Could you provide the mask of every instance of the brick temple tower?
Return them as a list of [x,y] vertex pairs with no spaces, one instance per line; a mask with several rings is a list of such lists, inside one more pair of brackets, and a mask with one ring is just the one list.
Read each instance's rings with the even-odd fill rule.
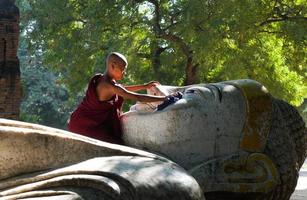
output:
[[15,0],[0,0],[0,118],[17,119],[19,118],[19,111],[21,99],[20,69],[19,64],[19,60],[17,56],[18,43],[19,37],[19,10],[14,4]]

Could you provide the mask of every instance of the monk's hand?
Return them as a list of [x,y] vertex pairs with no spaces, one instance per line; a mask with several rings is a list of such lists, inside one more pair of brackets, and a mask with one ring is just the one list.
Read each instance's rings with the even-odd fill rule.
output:
[[157,81],[150,81],[150,82],[145,84],[145,88],[148,89],[149,89],[158,85],[159,85],[161,84]]
[[173,92],[168,96],[173,96],[179,99],[181,99],[183,95],[183,93],[179,91],[175,91],[177,92]]

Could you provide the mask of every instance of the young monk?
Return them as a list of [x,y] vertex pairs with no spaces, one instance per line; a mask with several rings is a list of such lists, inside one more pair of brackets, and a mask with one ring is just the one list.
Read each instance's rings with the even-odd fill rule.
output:
[[97,74],[92,77],[90,81],[84,98],[77,108],[72,114],[69,121],[68,126],[69,131],[107,142],[119,144],[122,144],[121,134],[122,135],[120,122],[119,118],[123,102],[123,99],[129,99],[144,102],[149,102],[162,101],[166,100],[167,96],[155,96],[135,93],[136,91],[148,89],[156,85],[158,82],[153,81],[142,85],[126,86],[116,83],[123,78],[128,65],[127,59],[121,53],[113,52],[108,55],[106,62],[106,69],[104,74]]

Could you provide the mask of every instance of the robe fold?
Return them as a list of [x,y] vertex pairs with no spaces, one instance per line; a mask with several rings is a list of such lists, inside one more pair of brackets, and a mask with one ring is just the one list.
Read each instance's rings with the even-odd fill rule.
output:
[[90,81],[87,89],[86,94],[82,101],[77,108],[71,115],[68,125],[68,130],[72,132],[93,138],[111,143],[122,144],[122,140],[121,138],[122,134],[120,122],[120,114],[122,107],[123,102],[123,98],[115,94],[111,99],[104,101],[100,101],[96,93],[96,88],[103,75],[101,74],[97,74],[92,77]]

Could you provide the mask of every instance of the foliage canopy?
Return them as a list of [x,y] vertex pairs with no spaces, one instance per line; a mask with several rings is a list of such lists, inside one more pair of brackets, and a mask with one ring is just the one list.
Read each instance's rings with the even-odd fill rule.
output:
[[23,30],[25,35],[32,50],[41,52],[46,66],[56,70],[62,74],[64,84],[68,85],[70,92],[75,93],[82,91],[90,77],[96,72],[102,72],[104,67],[104,60],[107,54],[112,51],[118,51],[127,55],[129,62],[128,74],[124,81],[126,83],[138,83],[156,79],[163,84],[180,85],[202,82],[214,82],[234,79],[251,78],[264,84],[274,96],[281,98],[295,105],[299,105],[307,95],[307,3],[303,0],[248,0],[244,1],[238,0],[95,0],[88,1],[80,0],[18,0],[18,4],[21,10]]

